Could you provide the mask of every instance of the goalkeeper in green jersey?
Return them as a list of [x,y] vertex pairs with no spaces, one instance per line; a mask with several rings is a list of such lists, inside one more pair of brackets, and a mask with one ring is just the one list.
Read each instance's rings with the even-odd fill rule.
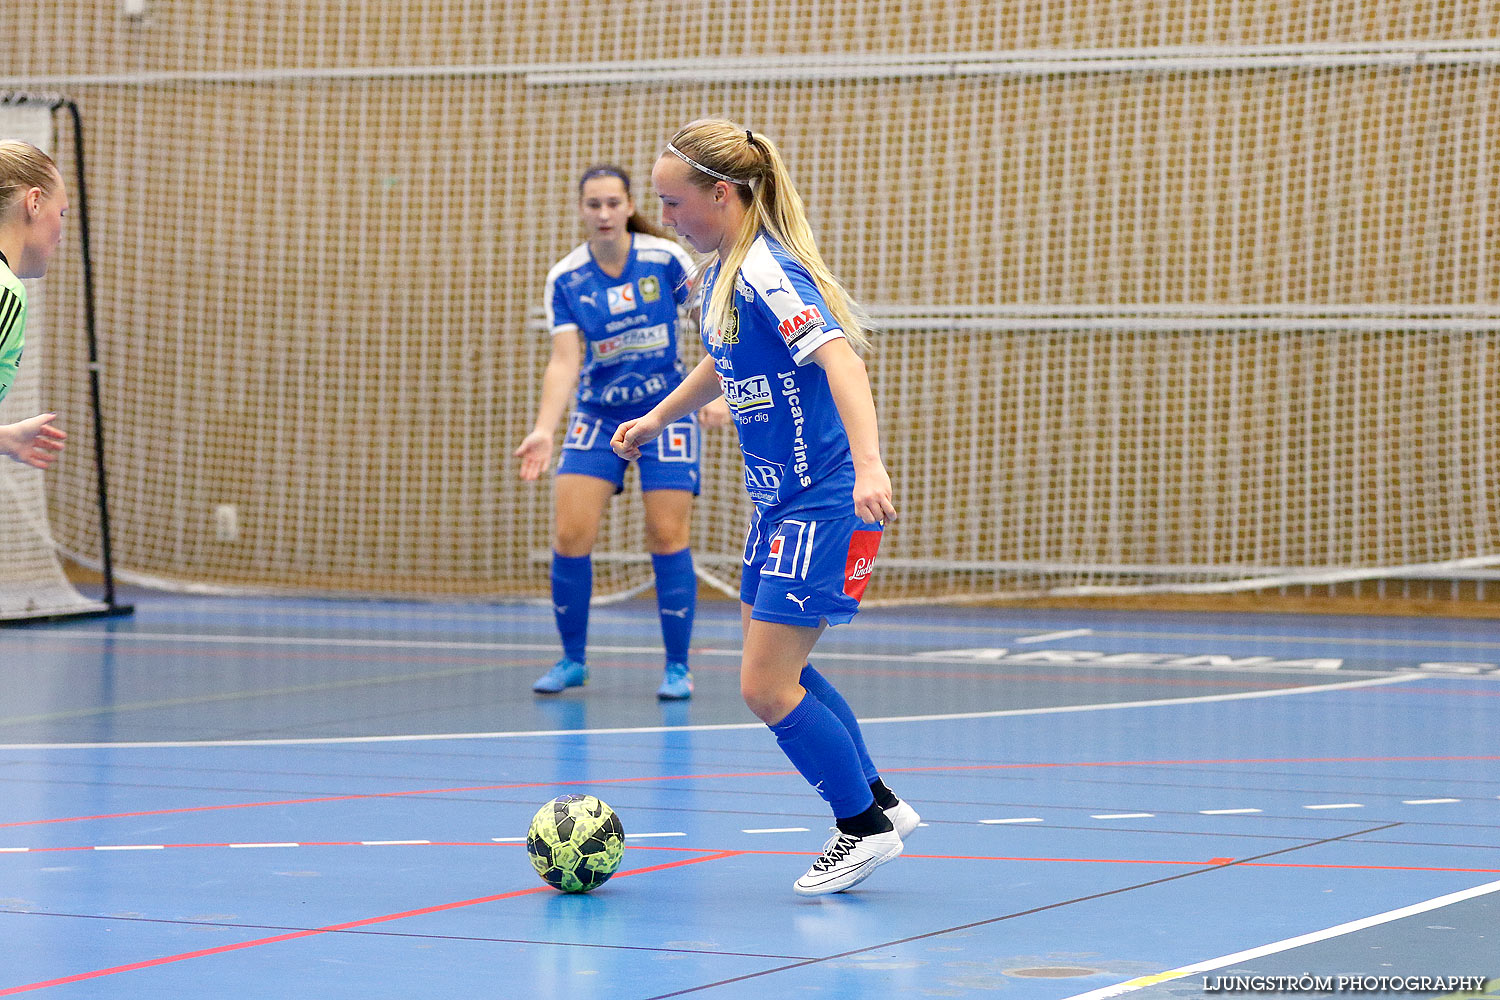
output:
[[[61,241],[68,200],[60,174],[51,158],[31,144],[17,141],[0,141],[0,402],[15,382],[23,352],[26,315],[26,290],[20,279],[41,277]],[[57,414],[45,413],[16,423],[0,425],[0,453],[33,467],[46,469],[64,448],[65,433],[52,425]]]

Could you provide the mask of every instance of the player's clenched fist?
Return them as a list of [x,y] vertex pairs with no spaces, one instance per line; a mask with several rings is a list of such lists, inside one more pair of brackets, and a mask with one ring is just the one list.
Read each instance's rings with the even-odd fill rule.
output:
[[891,481],[882,463],[877,462],[866,468],[856,468],[855,484],[853,494],[855,513],[866,523],[895,521],[897,514],[893,502]]
[[641,455],[640,446],[659,436],[660,428],[651,424],[646,417],[623,421],[617,428],[611,440],[611,446],[615,453],[624,459],[632,461],[639,459]]

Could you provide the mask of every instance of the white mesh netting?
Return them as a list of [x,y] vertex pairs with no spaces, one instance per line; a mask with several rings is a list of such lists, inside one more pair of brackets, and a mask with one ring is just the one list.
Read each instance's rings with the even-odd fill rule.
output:
[[[43,472],[0,458],[0,620],[19,620],[103,609],[103,605],[83,597],[66,578],[49,525]],[[57,326],[48,308],[45,281],[26,281],[28,306],[27,338],[21,374],[0,405],[0,425],[43,413],[49,404],[39,373],[47,369],[46,357]],[[23,139],[51,153],[53,145],[53,118],[48,104],[17,102],[0,105],[0,138]]]
[[[870,364],[901,518],[884,541],[872,601],[1304,584],[1414,574],[1460,577],[1500,561],[1500,507],[1494,485],[1500,337],[1500,8],[1492,3],[1378,0],[1047,0],[1023,6],[936,0],[746,2],[727,17],[712,3],[634,0],[578,12],[561,2],[272,3],[152,4],[144,21],[122,19],[117,3],[71,1],[25,8],[0,22],[0,86],[65,88],[83,107],[89,149],[116,555],[122,577],[186,588],[479,598],[545,593],[550,489],[518,482],[510,453],[531,423],[548,346],[533,325],[546,269],[579,240],[573,186],[582,167],[603,159],[631,168],[644,212],[658,213],[646,181],[652,159],[679,123],[724,113],[777,138],[806,200],[826,258],[882,323]],[[693,542],[702,569],[732,586],[747,513],[732,436],[710,432]],[[598,592],[622,594],[650,579],[634,489],[613,505],[596,552]],[[64,550],[87,557],[98,547],[83,444],[50,476],[52,528]],[[85,414],[81,357],[55,350],[46,364],[58,405]],[[220,541],[215,511],[233,505],[239,536]]]

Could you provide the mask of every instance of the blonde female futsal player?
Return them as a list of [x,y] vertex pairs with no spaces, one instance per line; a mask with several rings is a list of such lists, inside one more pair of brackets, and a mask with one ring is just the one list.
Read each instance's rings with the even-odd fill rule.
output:
[[[26,316],[26,289],[19,279],[41,277],[61,241],[68,200],[59,171],[49,156],[29,143],[0,140],[0,401],[5,397],[16,378],[23,351]],[[46,469],[64,447],[65,432],[51,425],[57,414],[46,413],[12,424],[0,425],[0,452],[26,465]]]
[[[522,479],[535,481],[550,463],[555,429],[571,399],[573,407],[555,482],[555,528],[551,574],[552,604],[565,655],[532,686],[537,693],[552,694],[587,683],[586,642],[592,583],[591,552],[607,502],[622,490],[627,464],[608,446],[617,424],[649,410],[679,384],[683,376],[678,351],[678,315],[690,296],[688,279],[694,266],[687,252],[635,212],[628,175],[617,166],[599,165],[586,170],[579,182],[579,213],[589,237],[553,267],[546,278],[545,304],[552,347],[534,427],[516,450]],[[647,543],[653,563],[666,662],[658,699],[689,699],[694,684],[687,660],[696,604],[697,583],[689,545],[689,509],[700,488],[698,422],[691,412],[679,414],[647,453],[636,456],[644,500]]]
[[666,222],[697,250],[714,254],[704,272],[701,333],[709,354],[674,392],[639,419],[622,422],[612,442],[621,457],[632,458],[673,421],[723,393],[735,420],[745,461],[744,478],[755,511],[746,544],[741,592],[744,643],[741,690],[749,708],[772,729],[783,752],[833,809],[837,830],[812,868],[793,885],[799,895],[818,895],[846,890],[901,853],[903,839],[918,826],[918,814],[884,785],[866,750],[855,716],[838,691],[806,661],[824,626],[851,621],[867,584],[885,521],[895,519],[891,483],[880,456],[876,417],[866,370],[854,348],[865,343],[852,301],[824,264],[784,163],[770,139],[723,120],[698,120],[679,130],[654,166],[653,179]]

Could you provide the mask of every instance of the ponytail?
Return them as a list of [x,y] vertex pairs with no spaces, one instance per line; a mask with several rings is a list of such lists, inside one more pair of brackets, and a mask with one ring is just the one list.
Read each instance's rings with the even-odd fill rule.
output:
[[711,300],[706,306],[709,327],[721,326],[729,310],[739,270],[760,230],[768,231],[808,272],[836,322],[852,345],[861,350],[869,348],[868,323],[859,307],[824,262],[809,225],[803,204],[776,145],[769,139],[723,119],[701,119],[685,125],[672,139],[665,155],[676,155],[695,168],[689,172],[693,183],[707,189],[723,182],[731,185],[747,208],[742,225],[722,260]]

